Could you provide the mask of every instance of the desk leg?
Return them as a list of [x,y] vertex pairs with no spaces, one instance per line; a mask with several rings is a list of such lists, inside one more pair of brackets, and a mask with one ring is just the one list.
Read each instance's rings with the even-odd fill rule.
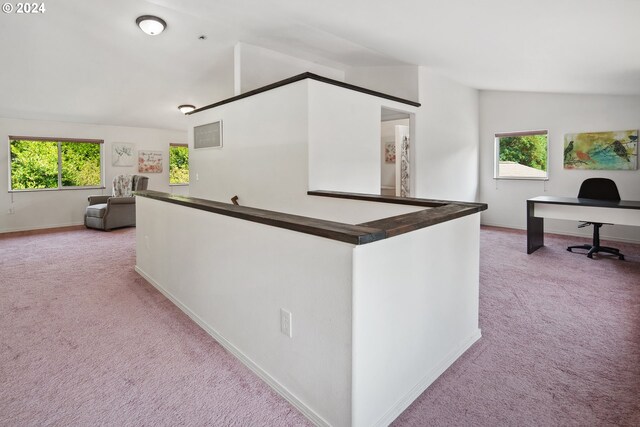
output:
[[544,245],[544,218],[539,218],[534,216],[534,207],[535,203],[527,200],[527,253],[530,254]]

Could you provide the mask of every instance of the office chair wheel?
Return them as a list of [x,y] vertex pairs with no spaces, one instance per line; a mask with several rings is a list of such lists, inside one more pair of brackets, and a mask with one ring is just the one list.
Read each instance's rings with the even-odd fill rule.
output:
[[620,254],[619,256],[619,260],[625,260],[625,259],[624,255]]

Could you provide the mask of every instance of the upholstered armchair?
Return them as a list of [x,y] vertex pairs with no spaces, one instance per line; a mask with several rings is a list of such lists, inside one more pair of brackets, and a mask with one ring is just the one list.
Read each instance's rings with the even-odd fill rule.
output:
[[137,175],[117,175],[113,181],[113,196],[89,196],[89,204],[85,212],[85,226],[88,228],[93,228],[107,231],[116,228],[136,225],[135,197],[133,196],[133,192],[147,189],[148,183],[148,177]]

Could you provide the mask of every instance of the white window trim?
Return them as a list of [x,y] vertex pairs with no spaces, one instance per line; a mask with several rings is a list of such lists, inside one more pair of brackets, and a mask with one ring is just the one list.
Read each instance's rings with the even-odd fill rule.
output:
[[[545,129],[540,129],[538,130],[503,132],[498,132],[494,134],[494,179],[499,180],[533,181],[549,181],[549,165],[550,161],[549,148],[549,131]],[[547,139],[547,145],[546,149],[547,153],[547,163],[544,177],[533,177],[511,176],[503,176],[499,175],[499,142],[500,138],[512,136],[528,136],[530,135],[546,135]]]
[[[87,138],[66,138],[44,137],[20,136],[8,135],[8,166],[7,170],[8,176],[8,193],[15,193],[44,192],[51,191],[86,190],[105,189],[104,144],[104,140]],[[39,141],[48,142],[56,142],[58,147],[58,188],[12,189],[11,142],[15,140]],[[61,142],[94,143],[100,145],[100,184],[96,186],[62,186],[62,161]]]

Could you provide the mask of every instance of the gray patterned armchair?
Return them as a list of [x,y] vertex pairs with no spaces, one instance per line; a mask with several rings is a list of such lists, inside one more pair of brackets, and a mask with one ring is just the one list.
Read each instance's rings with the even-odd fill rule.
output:
[[89,206],[86,208],[84,220],[86,228],[93,228],[107,231],[116,228],[136,225],[135,197],[131,194],[135,191],[146,190],[148,185],[148,177],[137,175],[119,175],[114,178],[113,185],[113,196],[89,196]]

